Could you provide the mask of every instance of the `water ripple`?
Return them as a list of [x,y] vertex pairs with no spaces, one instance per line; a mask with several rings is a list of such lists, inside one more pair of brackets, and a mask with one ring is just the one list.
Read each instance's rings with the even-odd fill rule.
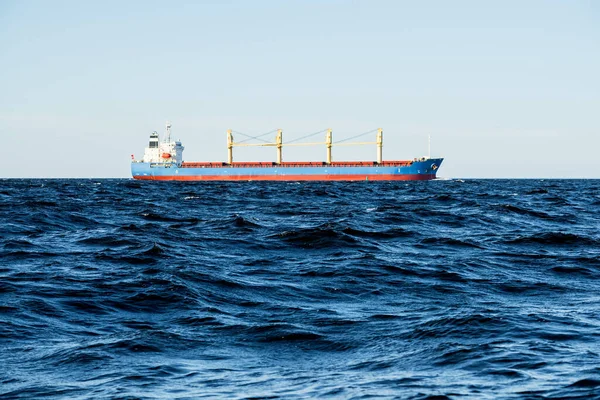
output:
[[600,192],[597,181],[559,180],[457,180],[422,182],[355,182],[153,183],[124,180],[0,180],[0,216],[3,226],[0,244],[0,398],[377,398],[443,399],[448,398],[600,398],[600,298],[597,293],[600,276]]

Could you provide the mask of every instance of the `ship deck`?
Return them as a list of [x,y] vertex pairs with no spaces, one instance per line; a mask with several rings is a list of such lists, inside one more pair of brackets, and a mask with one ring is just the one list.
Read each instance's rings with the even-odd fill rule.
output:
[[279,167],[295,168],[318,167],[371,167],[375,166],[382,167],[404,167],[412,165],[414,161],[407,160],[405,161],[383,161],[381,164],[374,161],[345,161],[333,162],[328,164],[325,162],[300,162],[296,161],[279,163],[271,162],[234,162],[230,164],[223,162],[184,162],[181,164],[181,168],[266,168]]

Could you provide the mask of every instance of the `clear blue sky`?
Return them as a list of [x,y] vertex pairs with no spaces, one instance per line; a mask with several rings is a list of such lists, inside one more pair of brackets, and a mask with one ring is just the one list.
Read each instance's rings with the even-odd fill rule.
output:
[[[162,132],[167,118],[173,122],[173,133],[185,143],[185,160],[226,160],[225,132],[228,128],[257,134],[281,127],[286,139],[332,127],[336,139],[382,127],[385,132],[384,159],[404,159],[427,154],[427,134],[432,134],[432,155],[447,157],[439,175],[450,177],[600,177],[600,1],[378,1],[146,1],[0,1],[0,136],[4,153],[1,177],[128,177],[130,153],[141,156],[151,130]],[[335,159],[375,159],[375,147],[335,148]],[[285,159],[325,159],[324,148],[289,148],[284,153]],[[237,151],[237,159],[275,160],[273,148]]]

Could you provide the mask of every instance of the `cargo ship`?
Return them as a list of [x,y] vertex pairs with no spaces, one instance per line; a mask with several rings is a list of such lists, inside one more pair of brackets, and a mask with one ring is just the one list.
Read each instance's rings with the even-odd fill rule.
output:
[[[159,135],[155,130],[150,136],[149,144],[142,159],[137,161],[132,154],[131,172],[134,179],[143,180],[212,181],[381,181],[404,180],[434,180],[444,158],[419,157],[411,160],[383,161],[383,129],[377,129],[360,135],[376,133],[376,142],[347,142],[348,139],[333,143],[332,129],[328,129],[300,138],[301,139],[321,133],[325,133],[325,141],[314,143],[299,143],[295,140],[283,143],[283,133],[281,129],[271,132],[276,134],[274,142],[267,142],[259,136],[252,136],[230,130],[227,131],[227,143],[228,157],[227,162],[187,162],[183,160],[183,147],[181,141],[171,141],[171,124],[167,122],[164,140],[160,141]],[[377,145],[377,161],[332,161],[332,147],[339,145]],[[326,149],[326,161],[318,162],[283,161],[282,150],[283,146],[305,146],[308,145],[324,145]],[[269,146],[277,149],[277,157],[275,162],[233,162],[233,148],[239,146]],[[234,141],[234,132],[248,138],[239,142]],[[262,143],[245,143],[252,138]]]

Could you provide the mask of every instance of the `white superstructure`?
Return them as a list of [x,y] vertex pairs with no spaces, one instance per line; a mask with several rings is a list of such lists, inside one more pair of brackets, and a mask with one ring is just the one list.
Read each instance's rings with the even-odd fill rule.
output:
[[145,148],[144,156],[141,162],[148,163],[171,163],[175,162],[176,164],[180,165],[182,161],[182,153],[184,148],[179,141],[171,141],[171,123],[167,121],[166,126],[165,140],[161,142],[159,139],[159,134],[155,131],[150,135],[149,146]]

